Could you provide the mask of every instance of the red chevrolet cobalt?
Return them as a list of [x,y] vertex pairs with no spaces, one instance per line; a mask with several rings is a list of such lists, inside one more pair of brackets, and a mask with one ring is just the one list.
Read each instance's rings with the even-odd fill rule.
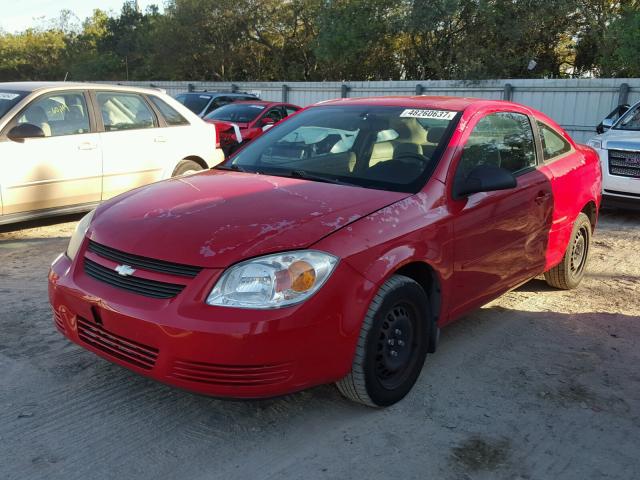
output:
[[274,396],[333,381],[347,398],[371,406],[384,406],[399,401],[409,392],[421,371],[427,354],[436,351],[439,328],[542,273],[554,288],[576,288],[584,274],[600,202],[601,173],[597,154],[591,148],[576,144],[553,120],[529,108],[509,102],[439,97],[396,97],[336,100],[313,106],[277,125],[214,170],[149,185],[108,200],[80,222],[65,252],[54,261],[49,277],[49,293],[57,328],[72,341],[111,361],[168,384],[213,396],[250,398]]

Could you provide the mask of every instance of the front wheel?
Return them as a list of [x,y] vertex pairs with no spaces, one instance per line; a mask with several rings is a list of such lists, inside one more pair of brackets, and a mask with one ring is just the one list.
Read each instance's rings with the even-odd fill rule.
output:
[[431,317],[428,296],[418,283],[407,277],[395,275],[381,286],[370,306],[363,323],[350,373],[336,384],[340,392],[349,399],[368,406],[377,407],[392,405],[402,399],[413,387],[422,369],[428,348]]
[[178,163],[171,177],[175,177],[185,175],[189,175],[197,172],[203,170],[202,166],[198,163],[192,160],[183,160]]
[[560,264],[545,273],[545,279],[548,284],[553,287],[567,290],[575,288],[579,285],[584,276],[591,244],[592,230],[592,225],[587,215],[580,213],[574,224],[571,236],[570,242]]

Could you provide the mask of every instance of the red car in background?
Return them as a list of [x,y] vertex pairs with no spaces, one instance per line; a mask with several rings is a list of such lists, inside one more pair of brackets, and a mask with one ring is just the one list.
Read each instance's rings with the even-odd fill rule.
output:
[[53,262],[49,276],[49,295],[57,328],[72,341],[111,361],[168,384],[212,395],[250,398],[275,396],[334,381],[347,398],[371,406],[391,405],[405,396],[418,378],[427,354],[436,351],[439,329],[543,272],[549,285],[563,289],[576,288],[584,276],[601,199],[601,173],[598,155],[592,148],[575,143],[552,119],[530,108],[511,102],[463,98],[421,96],[341,99],[312,106],[277,125],[212,170],[151,184],[106,201],[80,222],[66,251]]
[[219,146],[227,156],[242,146],[256,138],[271,127],[286,117],[298,111],[302,108],[293,104],[262,101],[240,101],[219,108],[204,117],[205,122],[215,124]]

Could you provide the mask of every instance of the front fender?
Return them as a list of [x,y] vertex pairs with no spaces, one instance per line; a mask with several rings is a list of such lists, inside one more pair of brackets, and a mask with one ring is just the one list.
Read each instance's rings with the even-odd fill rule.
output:
[[[439,203],[443,197],[435,192],[431,193],[421,192],[384,208],[341,229],[317,243],[314,248],[335,254],[350,265],[368,280],[378,287],[402,267],[414,262],[426,263],[437,275],[441,288],[441,312],[445,314],[448,295],[447,282],[452,272],[452,224],[446,207]],[[370,294],[369,302],[374,298],[377,287]],[[443,314],[439,321],[447,320]],[[444,190],[444,185],[436,182],[439,186]]]

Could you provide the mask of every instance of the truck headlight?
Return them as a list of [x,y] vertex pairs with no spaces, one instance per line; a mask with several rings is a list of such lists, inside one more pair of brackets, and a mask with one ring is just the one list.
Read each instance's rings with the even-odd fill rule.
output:
[[95,213],[95,210],[92,210],[80,220],[76,227],[74,232],[71,237],[66,251],[66,255],[72,260],[74,260],[81,246],[87,231],[91,223],[93,217]]
[[317,292],[330,276],[338,262],[338,258],[327,253],[313,250],[303,250],[269,255],[253,259],[234,265],[224,272],[205,301],[208,305],[260,309],[269,309],[282,307],[302,302]]
[[586,143],[590,146],[595,149],[602,149],[602,140],[596,139],[591,139]]

